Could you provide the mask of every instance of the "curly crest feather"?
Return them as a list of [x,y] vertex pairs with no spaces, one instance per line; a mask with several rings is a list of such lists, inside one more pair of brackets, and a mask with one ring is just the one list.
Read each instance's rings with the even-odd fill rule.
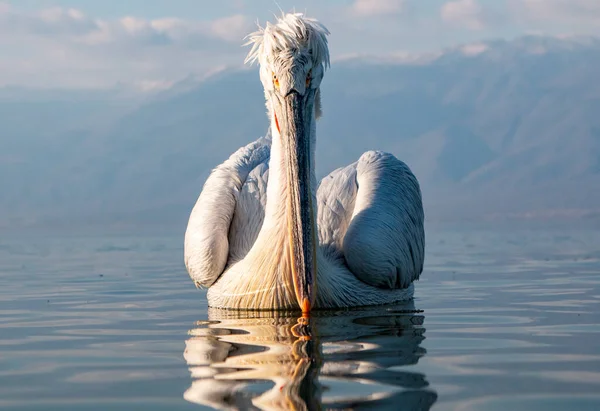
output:
[[330,33],[323,24],[314,19],[305,17],[302,13],[288,13],[277,19],[275,25],[268,22],[264,28],[260,26],[257,31],[247,36],[249,40],[245,45],[253,45],[244,63],[252,63],[257,61],[261,65],[268,63],[268,58],[275,56],[285,50],[299,50],[305,48],[311,51],[314,65],[323,65],[323,69],[330,66],[330,60],[327,37]]

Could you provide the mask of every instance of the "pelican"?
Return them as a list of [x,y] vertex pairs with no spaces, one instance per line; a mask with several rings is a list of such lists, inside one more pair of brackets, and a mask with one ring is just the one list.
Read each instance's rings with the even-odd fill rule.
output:
[[197,287],[208,288],[207,299],[210,307],[247,310],[320,309],[387,304],[412,299],[414,283],[422,273],[424,258],[424,216],[419,183],[407,165],[389,153],[374,151],[365,152],[354,164],[336,170],[324,178],[318,187],[315,173],[316,121],[321,115],[320,85],[330,61],[327,39],[329,32],[323,24],[302,14],[284,14],[248,36],[251,49],[245,62],[259,62],[271,131],[266,136],[239,149],[210,174],[191,213],[185,236],[184,258],[187,270]]

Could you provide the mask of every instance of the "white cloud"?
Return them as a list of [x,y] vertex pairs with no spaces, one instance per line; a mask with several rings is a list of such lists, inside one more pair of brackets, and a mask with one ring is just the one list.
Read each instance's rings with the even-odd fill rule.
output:
[[[190,75],[201,78],[216,67],[241,65],[247,50],[241,46],[245,35],[256,28],[248,14],[272,21],[272,14],[252,2],[241,2],[234,7],[222,8],[221,12],[233,14],[212,20],[190,19],[180,11],[178,17],[144,18],[134,14],[117,18],[100,18],[77,9],[61,8],[27,11],[19,7],[19,2],[0,1],[0,85],[24,85],[32,87],[108,87],[120,82],[145,90],[159,89]],[[597,34],[600,23],[600,0],[444,0],[441,8],[421,7],[423,0],[354,0],[340,3],[306,0],[307,12],[327,25],[332,33],[329,39],[333,59],[348,55],[388,56],[382,59],[407,60],[424,53],[432,53],[462,43],[470,44],[463,49],[464,54],[475,55],[484,49],[477,43],[485,39],[535,31],[547,34]],[[472,30],[449,30],[449,26]]]
[[484,15],[484,11],[481,5],[475,0],[459,0],[455,1],[451,1],[444,4],[441,9],[441,16],[444,21],[451,24],[473,30],[480,30],[485,28]]
[[360,16],[374,16],[396,14],[403,11],[405,4],[405,0],[355,0],[351,7],[353,14]]
[[558,22],[567,23],[600,25],[600,0],[512,0],[511,3],[513,14],[516,19],[523,21]]
[[50,23],[59,23],[64,20],[71,19],[75,21],[81,21],[85,20],[85,15],[81,11],[74,9],[65,9],[54,7],[56,8],[52,8],[41,10],[38,14],[39,18],[43,21]]
[[120,19],[120,23],[123,28],[128,32],[132,34],[140,33],[146,30],[149,30],[153,28],[151,22],[146,20],[128,16]]
[[147,19],[130,16],[112,20],[95,18],[75,9],[52,8],[30,12],[25,12],[0,1],[0,47],[3,51],[0,67],[0,85],[20,85],[49,87],[108,87],[120,82],[136,85],[145,90],[156,89],[191,74],[200,75],[214,69],[216,65],[242,63],[245,50],[240,47],[245,34],[252,30],[252,22],[242,14],[235,15],[212,21],[200,21],[175,18]]
[[483,53],[489,49],[489,45],[484,43],[472,43],[474,44],[469,44],[465,45],[460,48],[461,52],[466,56],[476,56]]
[[142,80],[140,81],[136,81],[131,84],[134,88],[144,92],[148,92],[166,90],[172,87],[176,83],[173,81],[149,80]]
[[215,20],[210,24],[210,29],[212,34],[224,40],[233,42],[240,41],[250,32],[249,21],[244,15],[239,14]]

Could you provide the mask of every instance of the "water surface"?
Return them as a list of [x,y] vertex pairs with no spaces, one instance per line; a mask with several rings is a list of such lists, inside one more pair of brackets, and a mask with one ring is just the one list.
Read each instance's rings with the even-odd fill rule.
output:
[[494,230],[440,230],[428,233],[426,268],[422,280],[417,283],[415,301],[404,305],[319,313],[307,323],[294,313],[242,314],[207,309],[204,291],[195,290],[182,265],[182,237],[166,235],[106,235],[90,236],[22,235],[0,239],[0,408],[25,410],[178,409],[293,409],[500,410],[600,410],[600,235],[592,230]]

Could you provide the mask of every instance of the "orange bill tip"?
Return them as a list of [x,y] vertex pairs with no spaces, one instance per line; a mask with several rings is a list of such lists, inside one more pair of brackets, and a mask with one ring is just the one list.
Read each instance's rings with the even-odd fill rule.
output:
[[308,299],[309,298],[304,298],[301,304],[302,313],[304,314],[308,314],[309,313],[311,309],[311,305]]

